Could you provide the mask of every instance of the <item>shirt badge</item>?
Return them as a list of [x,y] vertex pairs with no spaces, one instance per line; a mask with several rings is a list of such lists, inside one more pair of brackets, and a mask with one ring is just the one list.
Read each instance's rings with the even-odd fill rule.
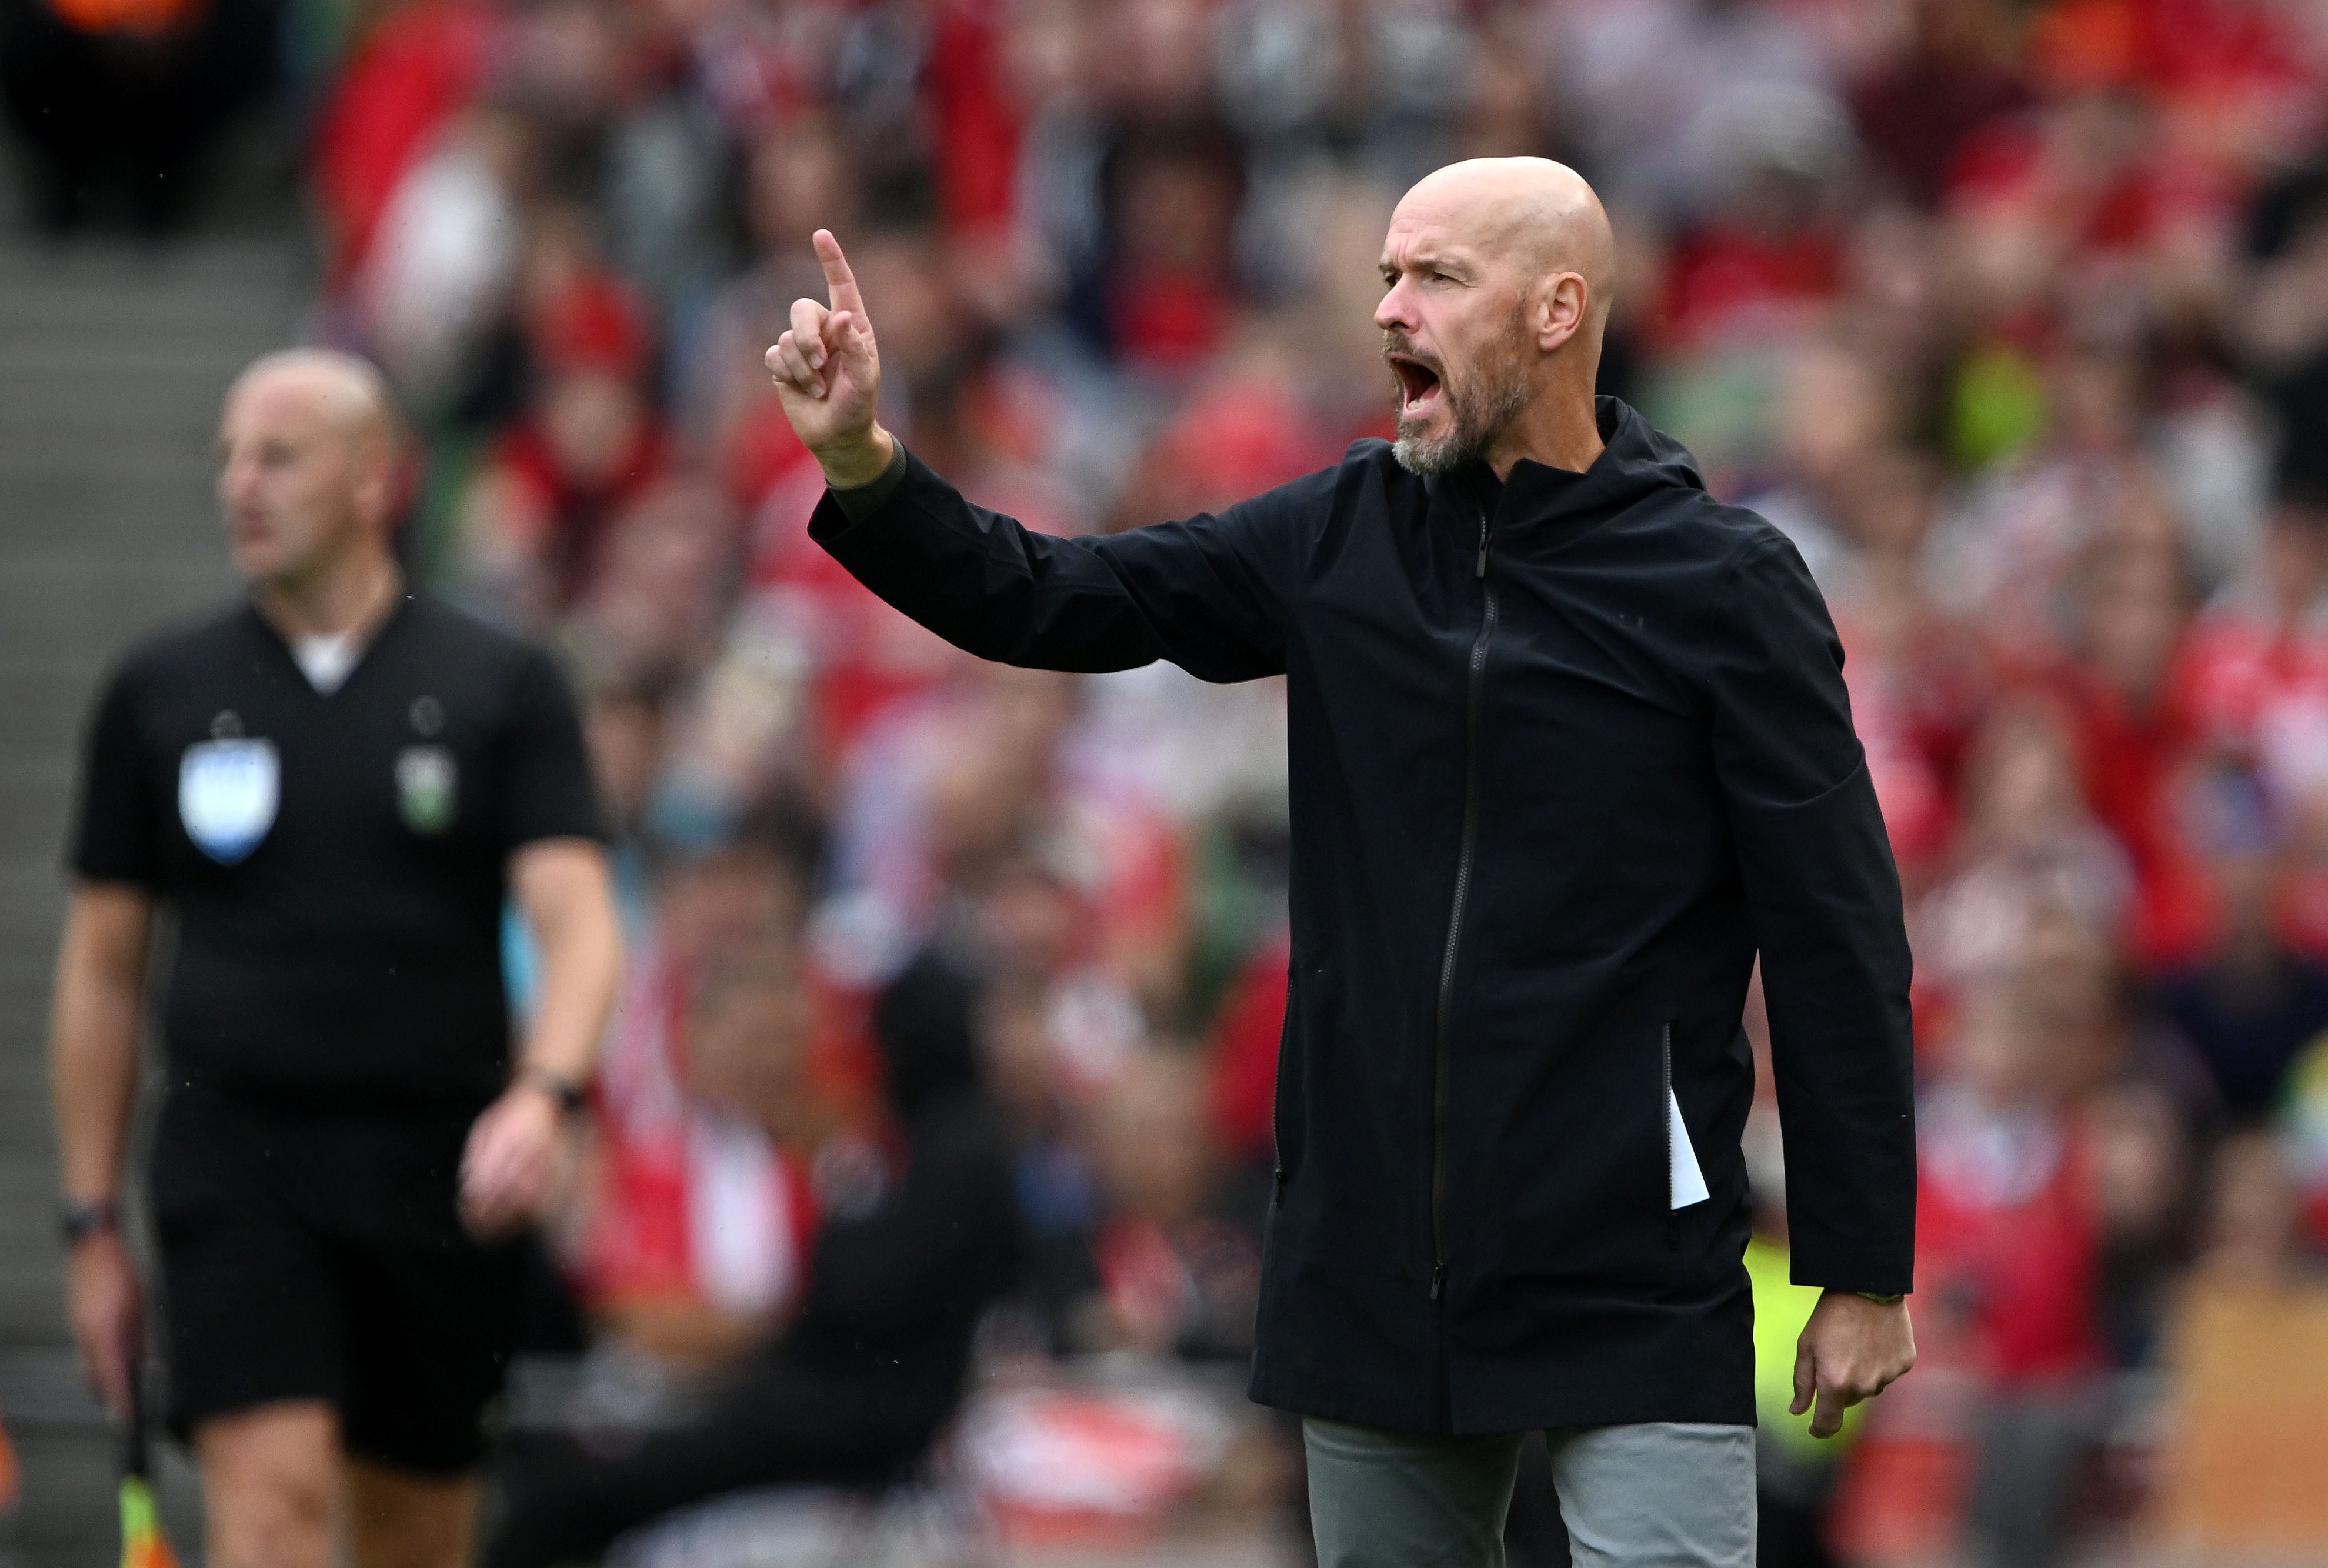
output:
[[214,861],[231,867],[247,858],[264,839],[275,820],[279,802],[280,769],[277,747],[268,740],[225,737],[188,746],[181,760],[178,797],[182,822],[192,841]]
[[418,834],[433,835],[446,831],[455,818],[456,803],[457,768],[451,752],[440,746],[417,746],[405,748],[399,755],[396,765],[399,812],[407,826]]

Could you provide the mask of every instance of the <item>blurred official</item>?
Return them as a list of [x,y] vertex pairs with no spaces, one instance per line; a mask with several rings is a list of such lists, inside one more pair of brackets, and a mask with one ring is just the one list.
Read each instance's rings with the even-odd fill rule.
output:
[[1593,386],[1616,275],[1615,241],[1598,198],[1571,170],[1541,159],[1491,159],[1440,169],[1401,200],[1384,243],[1376,324],[1398,391],[1397,441],[1358,441],[1338,465],[1213,515],[1080,540],[1051,539],[970,502],[876,423],[878,347],[840,247],[819,231],[831,305],[801,300],[767,361],[790,418],[830,483],[810,533],[886,600],[970,652],[1014,664],[1103,671],[1168,659],[1212,681],[1286,676],[1292,819],[1291,988],[1277,1091],[1277,1167],[1256,1331],[1253,1397],[1303,1415],[1319,1560],[1328,1568],[1497,1563],[1523,1434],[1544,1429],[1578,1562],[1744,1566],[1755,1550],[1754,1367],[1741,1135],[1753,1088],[1741,1013],[1758,953],[1772,1028],[1796,1280],[1825,1290],[1799,1341],[1796,1402],[1820,1434],[1909,1367],[1914,1184],[1907,950],[1897,878],[1841,676],[1841,647],[1795,549],[1765,520],[1711,500],[1687,452]]
[[[540,651],[408,589],[390,548],[398,431],[384,383],[362,361],[306,350],[265,357],[237,380],[222,412],[220,502],[249,602],[135,648],[102,690],[89,732],[51,1043],[73,1331],[90,1378],[117,1413],[143,1341],[139,1285],[117,1225],[150,934],[157,911],[174,915],[177,943],[163,1020],[169,1084],[150,1167],[174,1428],[192,1441],[203,1476],[211,1568],[327,1568],[343,1515],[359,1568],[455,1568],[469,1559],[482,1414],[501,1386],[521,1277],[514,1235],[546,1199],[561,1121],[578,1104],[615,986],[619,943],[579,726],[562,678]],[[512,1058],[502,956],[502,908],[513,897],[540,950],[531,1028]]]

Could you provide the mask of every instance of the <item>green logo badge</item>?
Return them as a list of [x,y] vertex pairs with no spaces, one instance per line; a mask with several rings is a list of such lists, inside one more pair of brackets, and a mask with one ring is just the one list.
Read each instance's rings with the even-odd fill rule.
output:
[[439,834],[450,825],[455,814],[457,772],[454,757],[446,748],[436,745],[407,747],[399,756],[396,766],[399,812],[406,825],[418,834]]

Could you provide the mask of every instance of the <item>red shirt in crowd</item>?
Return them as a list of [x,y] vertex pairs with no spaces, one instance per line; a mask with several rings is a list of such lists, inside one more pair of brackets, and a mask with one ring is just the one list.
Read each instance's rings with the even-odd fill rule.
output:
[[2092,1371],[2101,1358],[2094,1307],[2099,1277],[2099,1229],[2089,1197],[2082,1147],[2064,1117],[2032,1113],[2022,1118],[1991,1116],[1957,1101],[1919,1117],[1920,1177],[1917,1221],[1917,1293],[1967,1338],[1976,1366],[2000,1385],[2023,1387],[2066,1380]]

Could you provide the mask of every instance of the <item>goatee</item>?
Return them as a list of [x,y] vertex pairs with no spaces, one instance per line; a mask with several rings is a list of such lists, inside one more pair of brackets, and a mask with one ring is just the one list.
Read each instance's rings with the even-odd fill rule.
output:
[[[1449,416],[1445,431],[1434,438],[1424,434],[1427,422],[1400,414],[1393,446],[1394,459],[1410,472],[1427,478],[1446,475],[1481,457],[1488,447],[1525,408],[1533,392],[1522,368],[1525,327],[1524,315],[1516,310],[1508,329],[1475,373],[1458,379],[1441,371],[1441,399]],[[1405,352],[1403,341],[1394,341],[1385,351]]]

